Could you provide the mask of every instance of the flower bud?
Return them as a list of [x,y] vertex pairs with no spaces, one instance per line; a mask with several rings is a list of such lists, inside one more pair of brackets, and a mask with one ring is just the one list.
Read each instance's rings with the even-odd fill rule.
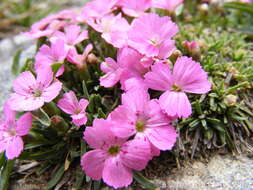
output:
[[224,99],[224,102],[227,106],[231,107],[236,105],[237,100],[237,96],[231,94],[227,95]]
[[64,136],[68,130],[69,129],[69,125],[67,124],[63,118],[57,115],[51,117],[52,128],[53,128],[58,132],[56,133],[60,136]]
[[90,53],[87,57],[87,63],[92,64],[97,64],[98,62],[98,58],[92,53]]
[[194,58],[195,59],[199,59],[200,55],[200,47],[199,43],[198,43],[195,41],[184,41],[183,44],[184,48],[187,50],[188,54]]

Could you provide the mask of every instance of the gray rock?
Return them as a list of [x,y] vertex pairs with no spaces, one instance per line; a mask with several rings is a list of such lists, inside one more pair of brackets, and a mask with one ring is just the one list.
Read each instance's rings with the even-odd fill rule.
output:
[[216,155],[210,159],[210,161],[206,164],[200,161],[196,161],[189,165],[179,170],[174,174],[170,174],[168,170],[167,178],[163,180],[157,179],[153,181],[156,184],[162,189],[175,190],[253,190],[253,160],[244,155],[235,156],[229,155],[224,156]]

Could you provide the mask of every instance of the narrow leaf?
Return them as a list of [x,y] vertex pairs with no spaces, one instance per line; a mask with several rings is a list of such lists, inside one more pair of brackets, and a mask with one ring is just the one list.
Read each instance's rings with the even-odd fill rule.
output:
[[157,189],[157,186],[151,182],[146,178],[139,172],[135,172],[134,175],[134,179],[144,187],[144,189],[150,190],[154,190]]
[[51,178],[51,179],[48,183],[46,187],[46,190],[53,188],[61,179],[64,173],[64,164],[62,164],[62,166],[55,172]]
[[51,125],[51,121],[49,117],[46,112],[43,112],[45,111],[41,108],[37,110],[32,112],[33,116],[34,119],[38,121],[42,124],[46,126],[50,126]]
[[8,160],[7,163],[1,172],[0,179],[1,179],[0,182],[0,190],[6,190],[8,189],[9,181],[10,176],[14,165],[15,160]]
[[19,68],[20,58],[22,51],[20,48],[19,51],[18,49],[15,55],[14,55],[12,67],[12,73],[13,75],[17,75],[19,72]]

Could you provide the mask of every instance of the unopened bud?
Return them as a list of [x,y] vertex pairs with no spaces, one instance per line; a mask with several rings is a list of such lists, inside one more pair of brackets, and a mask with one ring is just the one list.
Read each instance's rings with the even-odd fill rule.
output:
[[198,6],[199,11],[206,12],[208,11],[209,7],[210,6],[206,3],[204,3]]
[[179,50],[174,50],[171,56],[170,57],[170,58],[172,61],[173,62],[177,60],[177,58],[181,57],[182,56],[182,52]]
[[69,128],[69,126],[62,117],[61,117],[57,115],[53,116],[51,118],[52,127],[56,130],[58,135],[60,136],[64,136]]
[[231,94],[227,95],[224,99],[224,102],[227,106],[231,107],[236,105],[237,100],[237,96]]
[[97,64],[98,62],[98,58],[92,53],[90,53],[87,57],[87,63],[92,64]]
[[240,73],[239,72],[235,67],[231,66],[228,70],[229,74],[230,72],[234,78],[238,77],[238,76]]

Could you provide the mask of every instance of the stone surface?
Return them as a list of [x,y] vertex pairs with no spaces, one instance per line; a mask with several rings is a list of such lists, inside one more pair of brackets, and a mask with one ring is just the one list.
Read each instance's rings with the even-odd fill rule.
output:
[[210,161],[206,164],[200,161],[196,161],[189,165],[179,170],[174,174],[170,174],[169,170],[166,179],[157,179],[153,181],[156,184],[162,189],[167,190],[253,190],[253,160],[245,155],[240,155],[236,156],[228,155],[224,156],[216,155],[210,159]]

